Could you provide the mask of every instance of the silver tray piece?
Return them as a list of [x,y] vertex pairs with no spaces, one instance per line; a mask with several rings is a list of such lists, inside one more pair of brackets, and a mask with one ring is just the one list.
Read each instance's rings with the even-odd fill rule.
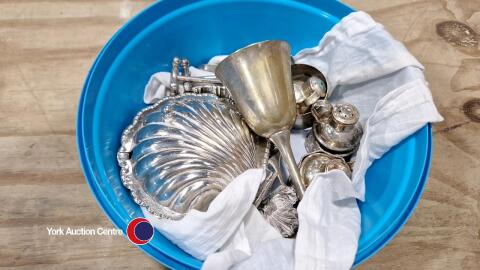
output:
[[122,144],[117,156],[121,171],[121,178],[125,186],[130,190],[136,203],[147,208],[149,212],[161,218],[180,219],[191,209],[206,211],[212,200],[236,177],[248,169],[262,167],[266,162],[266,146],[258,142],[230,101],[210,94],[184,94],[186,95],[166,97],[154,105],[139,112],[130,126],[123,133]]

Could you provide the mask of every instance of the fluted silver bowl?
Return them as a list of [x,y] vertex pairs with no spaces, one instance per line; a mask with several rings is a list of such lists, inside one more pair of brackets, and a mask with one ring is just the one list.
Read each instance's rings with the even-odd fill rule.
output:
[[212,200],[236,177],[248,169],[263,166],[268,155],[266,147],[251,132],[231,102],[213,95],[203,95],[190,94],[181,96],[167,97],[138,113],[133,122],[123,133],[122,144],[117,156],[121,171],[121,177],[124,185],[130,190],[136,203],[147,208],[149,212],[161,218],[180,219],[191,209],[206,211]]

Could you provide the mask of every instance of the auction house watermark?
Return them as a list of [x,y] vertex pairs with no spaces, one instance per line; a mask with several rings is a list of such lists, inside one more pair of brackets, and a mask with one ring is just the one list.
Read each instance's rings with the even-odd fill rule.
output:
[[49,236],[122,236],[123,234],[122,230],[114,228],[99,227],[95,228],[83,227],[57,226],[55,227],[46,227],[46,230]]

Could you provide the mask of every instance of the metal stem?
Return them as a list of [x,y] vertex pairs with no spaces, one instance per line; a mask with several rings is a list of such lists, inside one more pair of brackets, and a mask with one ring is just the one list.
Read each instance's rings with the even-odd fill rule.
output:
[[300,201],[302,199],[305,192],[306,186],[302,180],[300,173],[294,158],[290,143],[290,130],[283,130],[274,134],[270,138],[279,150],[286,164],[290,174],[292,181],[292,183]]

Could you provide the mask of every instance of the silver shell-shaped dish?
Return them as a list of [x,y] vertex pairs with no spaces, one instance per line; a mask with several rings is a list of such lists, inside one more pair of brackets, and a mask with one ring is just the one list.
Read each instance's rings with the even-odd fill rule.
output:
[[121,177],[124,185],[130,190],[136,203],[147,208],[149,212],[161,218],[180,219],[191,209],[206,211],[211,201],[236,177],[248,169],[263,166],[268,156],[266,147],[255,138],[231,102],[213,95],[186,94],[181,96],[166,97],[155,104],[139,112],[130,126],[123,132],[122,145],[117,156],[121,171]]

